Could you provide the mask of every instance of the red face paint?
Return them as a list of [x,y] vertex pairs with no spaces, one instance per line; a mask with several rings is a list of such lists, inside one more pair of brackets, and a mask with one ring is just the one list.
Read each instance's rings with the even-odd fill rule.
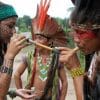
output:
[[80,39],[94,39],[96,37],[94,33],[91,31],[87,31],[75,30],[76,31],[75,35]]

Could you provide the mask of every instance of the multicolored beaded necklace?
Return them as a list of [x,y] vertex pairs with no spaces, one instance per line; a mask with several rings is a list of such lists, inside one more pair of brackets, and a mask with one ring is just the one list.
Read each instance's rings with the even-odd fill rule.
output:
[[52,57],[52,52],[49,57],[44,59],[44,65],[42,59],[43,59],[41,55],[40,57],[39,53],[37,57],[37,61],[39,68],[39,73],[40,71],[39,78],[43,81],[45,81],[47,79],[47,75],[48,71],[51,61]]

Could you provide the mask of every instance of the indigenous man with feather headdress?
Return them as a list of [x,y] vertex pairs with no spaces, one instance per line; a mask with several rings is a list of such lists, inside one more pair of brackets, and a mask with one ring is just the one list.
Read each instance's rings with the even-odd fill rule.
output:
[[[28,85],[25,87],[29,89],[34,89],[34,91],[33,93],[37,96],[32,100],[65,100],[65,98],[67,91],[67,80],[65,71],[62,63],[59,63],[58,58],[52,52],[38,46],[37,47],[36,45],[35,50],[32,50],[29,52],[27,57],[23,57],[23,62],[18,66],[20,66],[15,73],[15,79],[17,88],[23,88],[21,78],[21,76],[25,69],[28,68]],[[47,1],[45,0],[45,2],[41,1],[40,5],[38,7],[36,16],[32,21],[32,29],[33,29],[32,33],[32,37],[35,42],[41,43],[41,44],[53,47],[62,46],[66,46],[67,39],[66,38],[65,33],[61,27],[57,24],[56,20],[48,15],[47,16],[48,7],[49,9],[50,0],[47,4]],[[56,52],[55,49],[54,51]],[[58,66],[55,66],[56,65]]]

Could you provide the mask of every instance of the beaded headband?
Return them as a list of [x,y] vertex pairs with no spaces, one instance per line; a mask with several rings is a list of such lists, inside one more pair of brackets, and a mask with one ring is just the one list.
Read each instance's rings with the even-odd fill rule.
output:
[[76,24],[72,23],[71,27],[74,29],[80,29],[84,31],[93,30],[100,29],[100,25],[92,24],[94,25],[84,24]]

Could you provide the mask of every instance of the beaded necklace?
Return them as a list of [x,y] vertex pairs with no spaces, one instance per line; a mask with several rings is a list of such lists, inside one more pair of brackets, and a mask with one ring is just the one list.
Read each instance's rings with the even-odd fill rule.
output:
[[43,81],[45,81],[47,79],[47,75],[49,67],[51,62],[52,56],[52,54],[49,54],[51,55],[47,58],[45,58],[45,62],[44,63],[46,64],[43,64],[42,59],[43,59],[42,56],[41,57],[38,53],[37,61],[39,68],[39,78]]

